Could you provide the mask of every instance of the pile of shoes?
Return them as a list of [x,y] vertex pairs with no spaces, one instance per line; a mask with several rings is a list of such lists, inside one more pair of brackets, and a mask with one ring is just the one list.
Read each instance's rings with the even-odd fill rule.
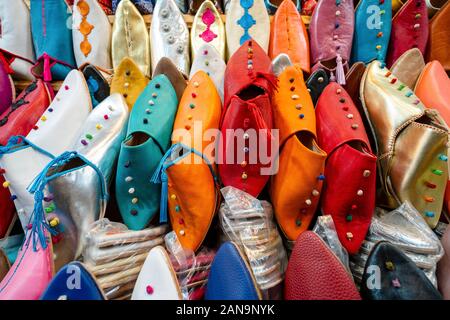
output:
[[450,299],[450,155],[450,1],[399,0],[0,0],[0,300],[317,300]]

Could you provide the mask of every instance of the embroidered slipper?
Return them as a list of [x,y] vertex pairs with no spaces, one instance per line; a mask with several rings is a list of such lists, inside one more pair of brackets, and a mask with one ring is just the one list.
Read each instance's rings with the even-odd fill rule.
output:
[[71,27],[72,21],[72,11],[65,1],[55,0],[48,0],[44,1],[36,0],[30,0],[31,23],[32,35],[36,56],[44,60],[36,64],[36,67],[43,63],[43,72],[45,81],[57,80],[63,80],[74,67],[76,64],[73,49],[73,44]]
[[[224,107],[221,123],[221,138],[218,149],[219,161],[219,173],[224,186],[233,186],[250,194],[255,197],[262,191],[273,171],[272,152],[274,141],[271,130],[273,126],[271,99],[272,93],[277,86],[276,78],[271,71],[270,59],[256,41],[251,40],[244,43],[230,60],[225,72],[225,84]],[[257,157],[256,145],[259,151],[264,150],[267,158]]]
[[115,18],[112,31],[112,62],[115,72],[119,67],[119,66],[126,57],[131,58],[136,64],[142,73],[146,76],[150,76],[150,43],[146,24],[143,18],[137,9],[130,0],[121,0],[115,12]]
[[104,294],[98,285],[95,278],[83,264],[75,261],[64,266],[55,276],[50,283],[41,297],[40,300],[106,300]]
[[112,69],[111,53],[111,42],[112,32],[111,25],[107,16],[99,3],[95,0],[75,0],[73,8],[73,21],[72,32],[74,53],[78,68],[86,63],[90,63],[104,69]]
[[391,36],[386,61],[387,67],[390,68],[393,64],[403,53],[412,48],[418,48],[424,56],[429,32],[427,10],[425,0],[408,0],[395,15],[392,20],[392,25]]
[[351,57],[352,62],[362,62],[366,64],[374,60],[385,61],[386,55],[388,48],[391,30],[392,8],[392,0],[368,0],[364,1],[360,1],[356,7],[355,12],[355,24]]
[[150,82],[137,100],[131,112],[128,127],[127,135],[121,146],[116,179],[116,196],[121,214],[127,227],[133,230],[140,230],[146,227],[158,212],[161,195],[159,186],[152,184],[150,180],[160,161],[170,146],[170,139],[178,103],[175,90],[167,77],[163,75],[159,75]]
[[[270,192],[276,219],[282,231],[289,240],[294,240],[309,227],[314,217],[319,200],[321,191],[323,185],[326,153],[321,150],[317,142],[316,127],[316,119],[312,102],[303,79],[303,74],[299,66],[289,66],[286,60],[284,70],[278,74],[279,88],[272,98],[275,127],[280,130],[280,149],[278,161],[278,173],[272,177]],[[298,186],[298,181],[303,181],[302,188]],[[279,66],[273,69],[283,70]],[[277,63],[283,63],[279,59]]]
[[425,62],[421,52],[418,48],[413,48],[406,51],[395,61],[390,69],[393,74],[402,82],[409,88],[414,89],[420,74],[425,66]]
[[26,138],[22,136],[13,136],[5,147],[0,147],[0,165],[5,171],[4,175],[6,180],[2,187],[8,188],[14,198],[15,205],[24,230],[28,225],[34,206],[34,199],[27,189],[29,185],[38,174],[55,155],[59,155],[74,143],[80,129],[92,108],[87,85],[81,72],[73,70],[68,75],[54,100],[40,118]]
[[225,62],[218,51],[211,45],[205,43],[199,48],[191,66],[190,79],[200,70],[204,71],[211,79],[214,83],[221,99],[222,105],[224,98],[224,78],[226,66]]
[[120,93],[125,99],[130,110],[132,109],[135,103],[139,96],[148,84],[148,80],[131,58],[125,57],[115,71],[114,75],[112,79],[110,91],[112,95],[112,93]]
[[271,27],[271,34],[269,50],[269,55],[271,59],[273,59],[282,53],[287,54],[293,63],[299,65],[304,72],[309,73],[310,71],[310,55],[309,40],[306,28],[296,6],[292,0],[283,0],[275,13]]
[[208,283],[205,295],[205,300],[261,300],[262,296],[252,272],[244,254],[235,242],[226,242],[222,244],[217,252],[212,264],[208,279]]
[[330,249],[324,241],[315,233],[311,231],[305,231],[297,239],[289,260],[285,281],[284,296],[285,300],[361,300],[361,298],[351,276],[337,256]]
[[227,55],[228,59],[246,42],[251,39],[260,46],[266,54],[268,51],[270,36],[270,19],[264,4],[264,0],[230,0],[229,7],[227,13],[226,33],[227,41]]
[[185,90],[187,85],[187,81],[185,76],[177,68],[170,58],[165,57],[161,58],[154,71],[153,78],[161,74],[168,77],[174,89],[175,89],[178,101],[180,101],[183,94]]
[[177,276],[174,270],[169,256],[166,250],[162,246],[158,246],[150,250],[137,279],[131,298],[131,300],[182,300],[183,296],[178,281]]
[[334,74],[338,83],[344,86],[345,82],[345,71],[348,69],[351,52],[354,28],[354,11],[353,0],[326,0],[319,1],[313,13],[309,27],[311,52],[312,63],[314,64],[312,72],[320,68],[326,70],[329,74]]
[[[396,208],[404,202],[409,201],[424,217],[431,228],[435,227],[442,211],[444,190],[448,179],[447,148],[448,138],[448,129],[445,123],[436,111],[426,108],[410,89],[401,82],[386,68],[379,62],[373,61],[367,68],[361,83],[361,98],[366,115],[370,120],[372,133],[377,139],[378,173],[381,184],[379,192],[378,203],[388,208]],[[413,158],[415,165],[410,165]]]
[[30,71],[35,57],[32,39],[30,19],[30,9],[25,5],[24,1],[20,0],[21,1],[0,2],[0,19],[2,23],[2,28],[0,40],[0,47],[24,59],[14,59],[11,66],[14,71],[14,77],[20,80],[25,80],[32,81],[34,78]]
[[200,48],[206,44],[208,44],[213,47],[219,52],[222,59],[225,59],[225,40],[226,42],[225,28],[221,18],[220,14],[212,2],[207,0],[203,1],[194,18],[191,30],[191,51],[192,59],[194,60]]
[[[372,152],[368,138],[360,115],[351,98],[343,88],[338,83],[330,83],[325,89],[319,99],[316,109],[318,139],[320,145],[328,155],[325,166],[325,176],[327,177],[322,194],[321,208],[324,215],[328,214],[332,216],[340,242],[351,255],[356,254],[367,233],[375,206],[376,184],[376,157]],[[344,165],[351,162],[351,167]]]
[[101,71],[94,66],[90,64],[86,64],[80,67],[80,71],[82,71],[89,89],[89,92],[91,97],[93,108],[94,108],[104,100],[110,95],[110,87],[108,82],[103,75]]
[[[210,228],[213,219],[220,203],[220,197],[218,180],[214,163],[214,155],[210,146],[215,147],[218,137],[214,136],[205,141],[205,136],[212,130],[218,130],[221,116],[221,102],[212,80],[202,71],[198,71],[190,81],[180,102],[173,129],[172,140],[174,144],[162,159],[158,168],[155,172],[151,181],[155,183],[162,183],[160,214],[160,223],[166,223],[168,213],[172,227],[177,235],[182,247],[194,251],[198,250],[205,238]],[[187,185],[185,181],[191,181]]]
[[180,71],[187,76],[189,73],[190,64],[189,49],[189,30],[183,16],[174,0],[159,0],[156,4],[150,29],[151,57],[152,70],[155,70],[156,66],[162,57],[166,57],[170,58]]

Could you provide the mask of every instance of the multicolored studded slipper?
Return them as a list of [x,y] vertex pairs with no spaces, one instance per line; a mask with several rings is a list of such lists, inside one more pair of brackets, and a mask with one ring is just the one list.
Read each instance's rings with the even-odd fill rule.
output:
[[414,89],[417,81],[421,73],[425,66],[425,62],[422,54],[418,48],[413,48],[406,51],[395,61],[390,69],[393,74],[402,82],[409,88]]
[[103,72],[101,69],[97,69],[94,65],[90,64],[86,64],[80,67],[80,71],[82,71],[89,89],[89,92],[91,97],[93,108],[94,108],[104,100],[110,95],[110,87],[108,82],[102,73]]
[[126,139],[122,142],[118,163],[116,182],[116,196],[121,214],[126,225],[133,230],[139,230],[145,228],[159,211],[159,205],[161,197],[160,186],[151,183],[150,179],[164,155],[169,148],[173,125],[178,105],[176,93],[169,79],[163,75],[159,75],[152,80],[138,98],[131,112]]
[[[306,83],[307,89],[311,97],[314,106],[315,106],[322,92],[329,83],[329,78],[327,74],[324,70],[320,69],[318,69],[312,73],[306,81]],[[277,65],[274,62],[273,65]]]
[[166,76],[170,81],[172,85],[176,92],[178,101],[180,101],[183,94],[187,85],[187,77],[179,70],[169,57],[164,57],[160,59],[160,60],[155,69],[153,74],[153,78],[161,74]]

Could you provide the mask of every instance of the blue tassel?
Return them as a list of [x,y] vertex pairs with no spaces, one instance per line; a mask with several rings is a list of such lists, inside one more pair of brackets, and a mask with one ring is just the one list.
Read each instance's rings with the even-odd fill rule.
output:
[[162,187],[161,191],[160,210],[160,223],[167,223],[168,217],[167,210],[168,212],[168,178],[166,173],[165,170],[161,174]]

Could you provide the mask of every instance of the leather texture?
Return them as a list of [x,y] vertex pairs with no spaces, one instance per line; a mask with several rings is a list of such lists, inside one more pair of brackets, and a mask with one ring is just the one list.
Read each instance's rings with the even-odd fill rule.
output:
[[[277,0],[273,1],[269,0],[265,0],[265,5],[269,14],[271,15],[275,15],[279,10],[279,9],[281,6],[283,1],[281,0]],[[290,0],[293,4],[296,9],[297,12],[300,12],[302,8],[301,7],[301,0]]]
[[[150,14],[153,12],[154,4],[157,1],[149,0],[132,0],[133,5],[134,4],[141,14]],[[115,13],[119,4],[122,0],[112,0],[112,11]]]
[[[274,138],[270,134],[273,124],[270,96],[276,84],[275,76],[270,72],[270,59],[256,41],[251,40],[244,43],[229,61],[225,73],[224,111],[222,115],[221,126],[222,139],[219,145],[219,173],[224,186],[232,186],[242,190],[256,197],[263,189],[269,178],[269,173],[262,173],[262,170],[270,171],[271,162],[262,164],[260,159],[253,163],[249,163],[251,152],[256,153],[255,146],[265,145],[267,157],[271,158],[272,152],[271,147]],[[234,131],[237,138],[227,136],[227,129],[242,130]],[[252,132],[258,135],[252,138],[253,142],[248,141]],[[235,155],[231,160],[226,158],[227,154]],[[267,129],[266,131],[257,131]]]
[[130,0],[121,0],[115,14],[115,18],[112,31],[112,61],[113,67],[116,72],[125,57],[131,58],[145,76],[150,76],[150,41],[146,24],[143,18],[137,9]]
[[11,75],[13,71],[8,63],[5,61],[3,53],[0,52],[0,57],[2,61],[0,61],[0,86],[1,90],[0,101],[0,113],[2,113],[9,108],[16,97],[15,85],[14,84]]
[[35,51],[37,58],[46,54],[54,60],[50,63],[44,62],[44,73],[51,73],[54,80],[64,80],[70,71],[72,66],[76,65],[73,47],[72,32],[70,28],[72,24],[72,12],[65,1],[55,0],[30,0],[31,8],[30,7],[31,16],[31,24],[32,34]]
[[107,16],[100,5],[97,0],[75,0],[73,8],[73,23],[72,27],[73,47],[77,66],[80,67],[87,62],[104,69],[112,69],[111,52],[111,42],[112,32],[111,25]]
[[208,44],[214,47],[219,52],[222,59],[225,59],[225,41],[226,43],[225,28],[219,12],[211,1],[207,0],[203,1],[194,18],[190,34],[191,40],[191,54],[193,61],[199,51],[199,50],[204,44]]
[[32,240],[33,233],[30,229],[27,233],[26,239],[19,252],[16,260],[7,274],[0,283],[0,300],[38,300],[52,278],[54,273],[52,250],[51,241],[44,249],[38,240],[36,243],[36,249],[33,248],[34,244]]
[[212,263],[205,296],[205,300],[261,300],[262,298],[249,265],[244,255],[235,242],[225,242],[220,247]]
[[320,69],[318,69],[310,75],[306,82],[306,84],[308,91],[309,92],[314,106],[316,105],[317,101],[325,87],[329,84],[329,79],[327,74],[324,70]]
[[386,61],[388,68],[390,68],[397,59],[406,51],[412,48],[418,48],[424,56],[429,32],[427,10],[425,0],[408,0],[395,15],[392,20],[392,25],[391,36]]
[[[285,235],[289,240],[293,241],[303,232],[308,229],[314,217],[323,185],[326,154],[318,145],[316,133],[316,119],[312,102],[303,79],[303,75],[299,66],[288,66],[278,77],[279,87],[272,97],[272,101],[274,116],[274,127],[279,129],[280,149],[278,160],[278,171],[271,181],[270,192],[277,222]],[[303,181],[302,185],[298,186],[298,181]]]
[[311,231],[306,231],[297,238],[291,254],[286,272],[284,294],[285,300],[361,300],[360,296],[351,276],[337,257],[317,234]]
[[16,196],[14,201],[22,226],[26,231],[34,205],[34,197],[28,192],[27,188],[32,181],[50,160],[49,155],[57,156],[63,152],[74,143],[79,131],[92,108],[87,85],[81,72],[73,70],[68,75],[61,88],[53,101],[35,124],[32,131],[26,137],[32,143],[50,154],[45,154],[31,146],[24,148],[16,148],[17,142],[9,146],[5,154],[0,154],[0,166],[6,170],[5,177],[11,194]]
[[414,89],[418,78],[422,71],[425,66],[425,62],[421,52],[418,48],[413,48],[404,52],[393,64],[390,70],[394,75],[410,89]]
[[82,71],[89,89],[90,94],[93,107],[94,108],[104,100],[110,95],[110,88],[109,84],[102,74],[101,71],[91,64],[88,64],[79,69],[83,70]]
[[182,300],[182,294],[176,273],[172,265],[171,260],[166,250],[162,246],[158,246],[151,249],[143,265],[135,284],[131,298],[131,300]]
[[450,2],[447,1],[447,4],[440,9],[431,20],[429,26],[429,33],[427,54],[426,56],[428,61],[438,60],[443,66],[446,71],[450,73],[450,58],[448,52],[450,52],[450,44],[448,40],[450,37]]
[[296,6],[292,0],[284,0],[277,9],[271,24],[271,33],[269,51],[270,58],[273,59],[280,54],[283,53],[287,54],[293,63],[300,65],[301,69],[307,73],[310,73],[310,53],[308,33]]
[[190,73],[190,78],[192,78],[197,72],[201,70],[205,72],[211,79],[213,81],[221,99],[222,105],[224,100],[224,79],[226,66],[225,62],[218,51],[210,44],[205,44],[199,48],[195,58],[193,60]]
[[[450,81],[443,67],[437,60],[427,63],[421,73],[416,84],[415,93],[427,108],[434,109],[438,111],[447,125],[448,127],[450,124]],[[450,182],[448,180],[444,198],[444,205],[446,209],[450,208]]]
[[116,197],[124,223],[132,230],[140,230],[146,227],[158,212],[161,196],[160,186],[149,182],[160,161],[169,148],[173,125],[178,104],[176,93],[168,78],[163,75],[159,75],[150,82],[138,98],[130,114],[127,135],[121,146],[116,179]]
[[175,89],[178,101],[180,101],[185,89],[187,85],[187,81],[185,77],[181,71],[177,69],[176,65],[172,62],[170,58],[164,57],[161,58],[154,71],[153,77],[155,77],[162,74],[168,77],[174,89]]
[[392,4],[391,0],[386,0],[382,1],[378,0],[361,0],[358,4],[355,11],[355,30],[353,38],[351,61],[356,62],[361,62],[368,63],[374,60],[384,61],[385,59],[389,43],[391,29],[392,9]]
[[334,82],[326,87],[318,101],[316,109],[317,123],[317,133],[319,144],[328,155],[325,167],[326,180],[323,191],[321,201],[322,212],[332,216],[340,242],[351,255],[357,253],[367,233],[375,206],[376,182],[376,157],[372,152],[362,119],[351,98],[342,86]]
[[[195,15],[198,11],[201,6],[206,0],[187,0],[188,4],[188,14],[190,14]],[[223,1],[221,0],[215,0],[211,1],[219,13],[222,14],[224,13],[223,6]],[[181,0],[179,0],[178,3],[182,3],[185,1]],[[179,9],[183,12],[182,8]]]
[[267,54],[268,50],[270,37],[270,19],[264,4],[264,0],[230,0],[229,7],[227,13],[227,22],[225,26],[227,39],[227,56],[229,60],[235,52],[248,40],[253,39]]
[[354,26],[354,13],[353,0],[342,0],[338,1],[332,0],[319,1],[313,13],[309,27],[311,52],[311,57],[312,63],[317,65],[313,70],[318,67],[334,73],[339,83],[345,84],[344,73],[344,69],[350,58],[353,38]]
[[10,268],[10,263],[6,255],[3,250],[0,249],[0,281],[5,277],[8,272]]
[[94,277],[82,263],[75,261],[64,266],[54,277],[40,298],[40,300],[106,300]]
[[368,66],[361,83],[361,95],[364,108],[371,123],[371,128],[377,139],[378,171],[381,182],[377,202],[382,206],[394,209],[404,202],[409,201],[424,217],[431,228],[435,227],[439,219],[443,203],[443,196],[448,176],[447,152],[448,134],[448,129],[445,123],[436,111],[427,109],[411,90],[398,80],[387,68],[383,68],[380,62],[375,61]]
[[[380,240],[372,250],[367,260],[361,285],[361,294],[365,299],[376,300],[441,300],[442,296],[421,270],[399,249],[388,242]],[[380,281],[379,287],[373,286],[374,279]],[[380,271],[379,274],[374,276],[374,268]]]
[[180,71],[186,76],[189,74],[190,66],[189,43],[190,45],[189,30],[183,16],[174,0],[159,0],[156,4],[150,29],[151,59],[152,70],[154,71],[158,63],[162,57],[166,57],[170,58]]
[[[0,16],[2,27],[0,41],[0,48],[1,48],[31,61],[35,61],[35,57],[31,33],[30,10],[22,0],[16,1],[0,1]],[[33,80],[33,77],[30,71],[32,64],[28,61],[20,59],[15,59],[11,65],[11,66],[14,71],[14,77],[21,80]]]
[[438,288],[442,295],[445,300],[450,300],[450,275],[449,271],[450,265],[450,228],[447,227],[441,241],[444,251],[444,255],[439,262],[437,266],[437,272],[436,274],[438,282]]
[[[204,141],[205,133],[211,130],[218,130],[221,116],[221,101],[214,84],[205,72],[199,71],[190,81],[180,102],[173,129],[172,144],[180,143],[199,152],[199,154],[191,154],[184,157],[184,161],[177,163],[177,159],[173,160],[174,164],[167,169],[167,175],[169,183],[168,192],[168,205],[171,224],[183,248],[195,251],[200,247],[208,232],[220,202],[219,188],[216,176],[216,168],[214,162],[214,156],[209,147],[211,141]],[[201,149],[196,149],[199,145],[201,141]],[[207,104],[209,108],[201,108]],[[214,136],[214,140],[219,138]]]
[[111,93],[120,93],[125,99],[130,110],[132,109],[136,101],[147,85],[149,80],[144,75],[139,68],[131,58],[125,57],[115,71],[114,75],[112,79],[110,90]]

